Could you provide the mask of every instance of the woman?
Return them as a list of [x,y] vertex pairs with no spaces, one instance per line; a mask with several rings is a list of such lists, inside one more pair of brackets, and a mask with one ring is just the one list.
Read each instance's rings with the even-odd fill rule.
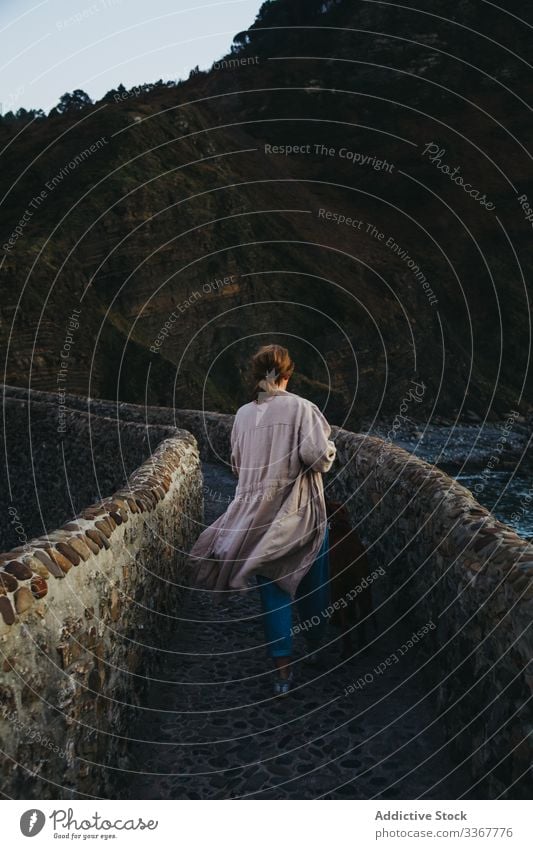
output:
[[287,695],[292,683],[292,648],[291,601],[297,599],[307,638],[316,646],[323,634],[325,619],[319,615],[329,604],[328,533],[322,474],[330,469],[336,454],[335,444],[329,439],[331,428],[317,406],[308,400],[287,391],[287,384],[294,371],[294,364],[286,348],[278,345],[268,345],[260,348],[251,360],[255,384],[252,401],[237,410],[231,435],[231,467],[238,480],[235,496],[225,513],[203,531],[190,552],[195,569],[195,586],[221,593],[248,589],[253,576],[260,590],[267,650],[278,671],[274,688],[275,695]]

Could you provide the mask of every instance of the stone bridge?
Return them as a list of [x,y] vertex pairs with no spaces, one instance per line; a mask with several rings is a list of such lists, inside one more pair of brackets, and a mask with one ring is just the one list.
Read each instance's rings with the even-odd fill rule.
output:
[[226,508],[235,487],[227,466],[232,417],[220,414],[146,407],[68,396],[59,434],[56,395],[5,386],[3,408],[5,447],[2,487],[0,578],[0,706],[1,792],[15,798],[344,798],[523,798],[530,794],[531,617],[533,593],[533,547],[481,507],[469,492],[442,471],[377,438],[333,428],[339,456],[324,482],[330,495],[344,499],[379,577],[375,582],[375,626],[368,647],[341,661],[338,632],[333,630],[318,667],[312,666],[296,637],[296,687],[288,700],[271,700],[271,670],[265,658],[257,593],[242,594],[215,611],[207,594],[188,587],[183,558],[203,526]]

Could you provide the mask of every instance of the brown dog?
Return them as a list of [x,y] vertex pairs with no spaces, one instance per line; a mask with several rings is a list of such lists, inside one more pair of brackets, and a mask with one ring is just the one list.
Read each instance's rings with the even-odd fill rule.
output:
[[359,648],[367,644],[366,621],[373,613],[372,587],[369,578],[369,566],[366,551],[357,533],[352,527],[347,508],[341,502],[326,498],[326,504],[329,532],[329,548],[331,603],[339,602],[339,608],[334,613],[331,619],[331,623],[342,628],[342,656],[347,657],[353,655],[353,646],[351,630],[357,624]]

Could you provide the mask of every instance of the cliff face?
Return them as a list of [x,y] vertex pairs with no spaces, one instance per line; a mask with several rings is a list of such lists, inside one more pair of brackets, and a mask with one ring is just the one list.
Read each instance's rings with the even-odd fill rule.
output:
[[531,228],[523,195],[533,197],[526,133],[532,87],[527,75],[527,30],[519,4],[501,11],[489,4],[430,1],[423,11],[373,2],[278,2],[264,5],[253,28],[237,37],[232,51],[207,74],[193,74],[187,83],[121,99],[109,98],[82,112],[51,117],[24,127],[0,124],[3,166],[10,179],[0,211],[0,241],[4,245],[2,323],[6,382],[126,400],[229,411],[247,398],[241,377],[248,354],[259,344],[273,338],[290,346],[299,370],[292,387],[322,404],[334,422],[356,428],[361,416],[396,414],[414,379],[425,388],[409,402],[409,415],[433,411],[449,417],[460,409],[494,417],[522,404],[529,346],[529,306],[525,276],[531,252]]

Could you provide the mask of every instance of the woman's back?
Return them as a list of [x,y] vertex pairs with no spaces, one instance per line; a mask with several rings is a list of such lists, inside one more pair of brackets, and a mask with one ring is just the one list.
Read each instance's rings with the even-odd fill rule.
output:
[[329,439],[330,426],[317,406],[308,400],[285,390],[278,390],[262,399],[260,403],[251,402],[238,409],[235,419],[232,434],[232,470],[239,475],[239,488],[246,488],[261,484],[265,481],[292,481],[303,471],[309,468],[325,473],[330,467],[335,455],[335,446]]
[[296,395],[283,390],[270,395],[259,403],[251,402],[241,407],[236,414],[232,436],[234,465],[239,474],[238,490],[242,491],[266,485],[293,482],[303,469],[303,462],[298,449],[298,435],[304,412],[303,407],[311,403]]

